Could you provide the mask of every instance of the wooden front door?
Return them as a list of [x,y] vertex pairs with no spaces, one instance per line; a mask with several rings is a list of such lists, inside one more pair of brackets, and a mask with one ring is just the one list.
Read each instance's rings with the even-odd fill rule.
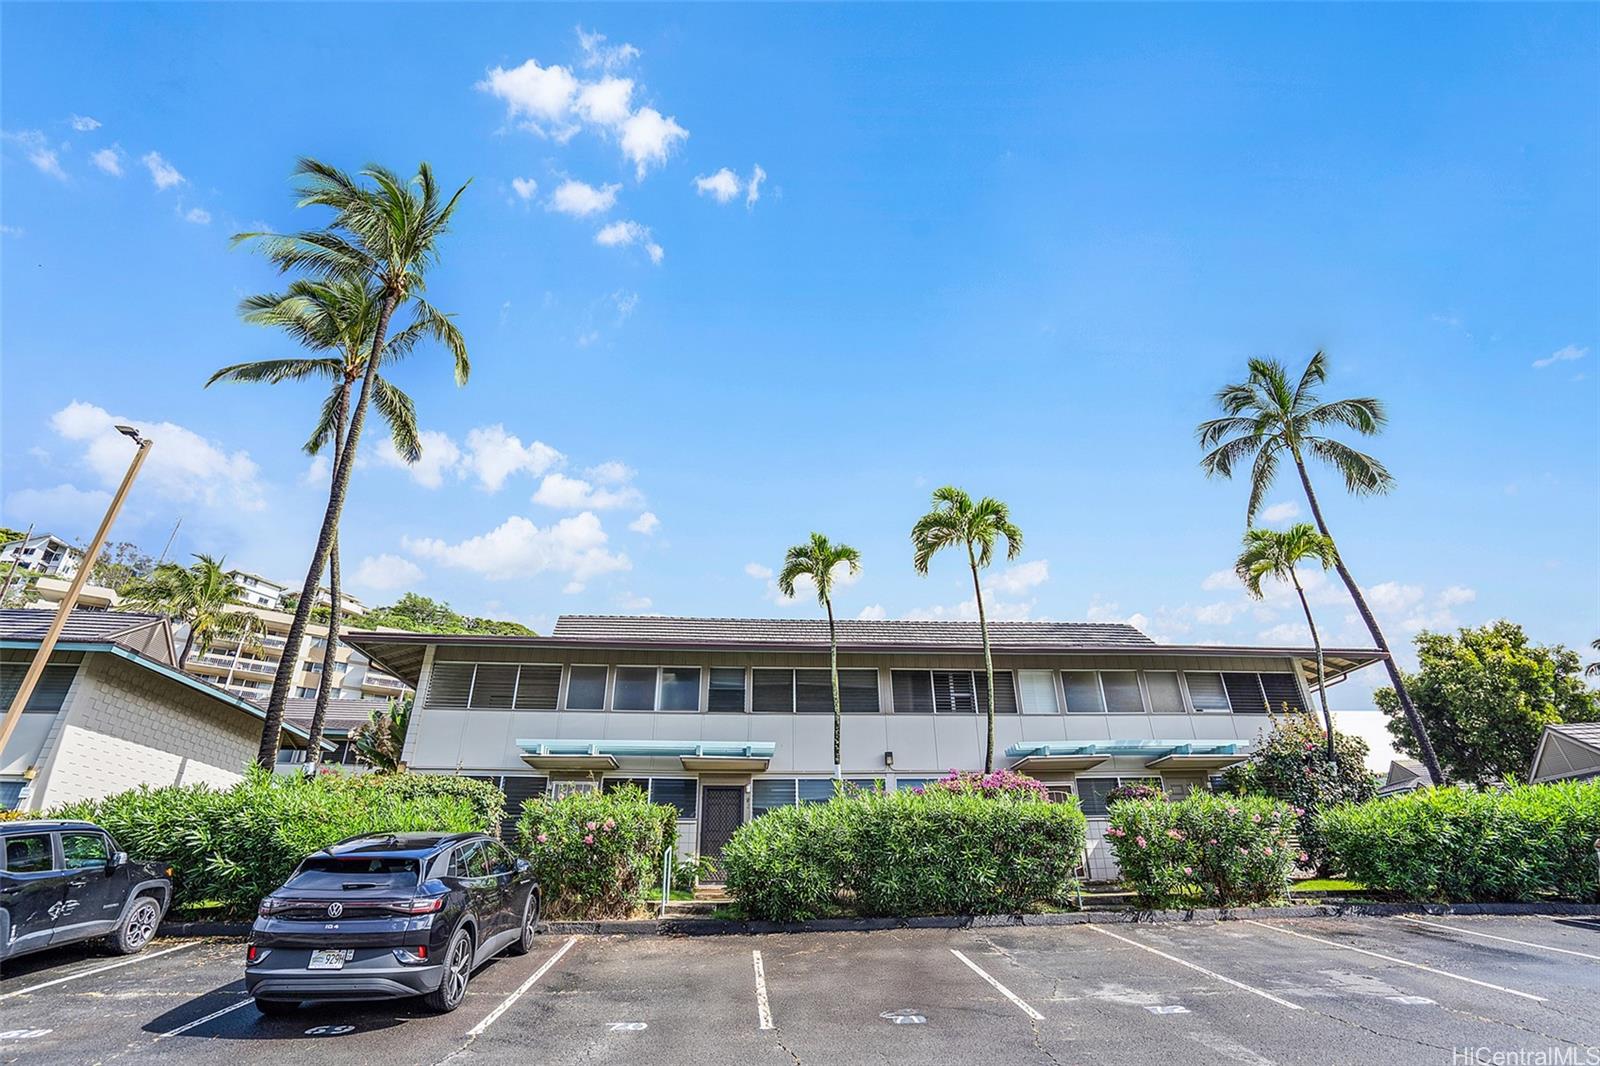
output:
[[720,883],[725,879],[718,861],[723,848],[743,820],[745,790],[743,786],[708,786],[702,789],[699,854],[712,860],[714,868],[707,880],[714,883]]

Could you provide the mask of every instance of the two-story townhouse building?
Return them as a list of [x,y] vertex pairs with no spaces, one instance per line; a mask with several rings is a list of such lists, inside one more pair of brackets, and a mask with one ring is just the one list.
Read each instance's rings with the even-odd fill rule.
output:
[[52,534],[39,534],[27,538],[0,544],[0,562],[14,563],[19,570],[69,579],[76,574],[83,561],[83,552],[62,539]]
[[[531,798],[633,781],[680,811],[680,849],[715,858],[738,825],[776,806],[825,800],[833,793],[832,705],[826,625],[823,621],[562,616],[548,638],[351,632],[352,645],[419,692],[403,756],[412,770],[492,779],[506,791],[510,819]],[[1109,878],[1116,871],[1102,840],[1107,793],[1120,782],[1150,779],[1176,796],[1207,785],[1209,776],[1243,759],[1274,711],[1312,707],[1307,684],[1315,653],[1305,648],[1160,645],[1130,625],[1063,622],[991,623],[998,741],[996,763],[1040,778],[1060,795],[1075,794],[1090,818],[1090,875]],[[843,777],[889,789],[917,787],[950,770],[983,768],[987,692],[979,632],[972,621],[840,621]],[[1330,680],[1382,659],[1375,650],[1327,649]]]

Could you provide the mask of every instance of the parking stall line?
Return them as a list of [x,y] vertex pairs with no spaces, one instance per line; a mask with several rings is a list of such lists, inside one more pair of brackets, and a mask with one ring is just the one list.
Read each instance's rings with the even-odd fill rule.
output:
[[138,963],[150,961],[159,957],[194,946],[195,942],[191,942],[154,952],[136,955],[119,961],[1,994],[0,1000],[4,1000],[68,982]]
[[247,996],[237,1002],[170,1030],[162,1032],[156,1036],[155,1042],[171,1037],[180,1035],[208,1022],[242,1008],[254,1005],[254,999]]
[[468,1038],[477,1038],[492,1025],[551,969],[577,942],[578,937],[572,936],[526,980],[503,1000],[494,1010],[467,1033]]
[[752,950],[755,979],[759,1026],[760,1030],[771,1030],[775,1028],[770,1007],[764,971],[763,957],[760,950]]
[[1027,1015],[1035,1021],[1045,1021],[1044,1016],[1038,1012],[996,979],[986,972],[960,951],[952,948],[951,952],[963,963],[1003,995]]
[[1086,928],[1171,961],[1229,985],[1261,997],[1289,1009],[1296,1010],[1305,1009],[1300,1005],[1286,1000],[1260,989],[1215,972],[1132,939],[1112,932],[1098,925],[1088,924]]
[[1549,1002],[1546,998],[1440,969],[1336,941],[1270,925],[1254,919],[1243,919],[1247,923],[1276,932],[1297,937],[1341,949],[1355,952],[1385,961],[1405,966],[1510,995],[1536,1002]]
[[1517,945],[1593,960],[1600,961],[1600,955],[1593,954],[1542,944],[1530,942],[1436,922],[1432,922],[1406,915],[1399,915],[1401,919],[1415,924]]

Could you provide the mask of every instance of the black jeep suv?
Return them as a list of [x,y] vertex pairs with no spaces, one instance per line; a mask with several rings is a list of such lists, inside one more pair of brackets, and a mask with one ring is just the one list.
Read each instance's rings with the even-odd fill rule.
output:
[[461,1005],[474,969],[503,950],[522,955],[531,950],[541,908],[541,894],[527,861],[514,857],[499,841],[481,834],[427,835],[367,835],[346,840],[306,857],[284,885],[262,900],[247,950],[245,985],[263,1014],[284,1014],[307,1000],[361,1000],[421,996],[429,1008],[446,1013]]
[[171,868],[163,863],[132,862],[104,829],[87,821],[19,820],[0,823],[0,961],[37,950],[100,937],[111,951],[121,954],[137,953],[150,942],[172,897]]

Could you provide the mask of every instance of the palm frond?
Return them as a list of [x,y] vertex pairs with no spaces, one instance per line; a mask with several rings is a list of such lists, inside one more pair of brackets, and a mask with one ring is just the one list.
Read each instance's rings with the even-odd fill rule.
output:
[[1301,421],[1308,427],[1338,424],[1351,428],[1364,435],[1373,435],[1380,431],[1386,423],[1387,417],[1383,402],[1371,396],[1334,401],[1307,409],[1301,416]]
[[397,452],[407,464],[415,463],[421,459],[422,451],[414,403],[405,392],[381,376],[376,379],[373,400],[374,405],[389,427],[392,441]]
[[1261,505],[1274,480],[1276,474],[1281,448],[1272,443],[1258,451],[1251,473],[1251,487],[1247,505],[1246,524],[1252,524]]
[[287,381],[296,381],[314,377],[325,377],[336,378],[341,374],[343,365],[338,359],[277,359],[235,364],[219,369],[205,382],[206,388],[221,381],[249,383],[260,382],[275,384]]
[[1304,442],[1312,454],[1333,466],[1343,477],[1348,491],[1356,495],[1370,495],[1385,494],[1393,488],[1394,479],[1379,460],[1337,441],[1321,437],[1307,437]]

